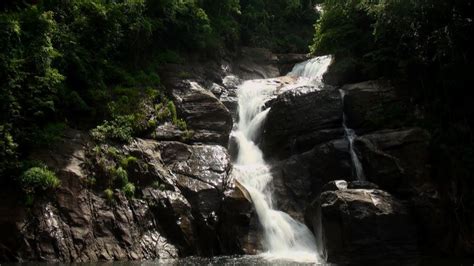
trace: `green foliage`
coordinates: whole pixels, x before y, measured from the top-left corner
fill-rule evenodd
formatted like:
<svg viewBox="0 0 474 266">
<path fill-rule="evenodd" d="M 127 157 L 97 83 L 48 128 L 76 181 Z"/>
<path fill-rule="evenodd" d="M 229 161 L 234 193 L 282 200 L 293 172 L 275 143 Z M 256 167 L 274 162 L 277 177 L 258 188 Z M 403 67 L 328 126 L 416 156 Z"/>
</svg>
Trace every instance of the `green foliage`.
<svg viewBox="0 0 474 266">
<path fill-rule="evenodd" d="M 112 202 L 114 197 L 114 193 L 112 189 L 108 188 L 104 190 L 104 195 L 107 200 L 107 201 Z"/>
<path fill-rule="evenodd" d="M 176 125 L 180 130 L 185 131 L 187 130 L 187 126 L 186 122 L 182 119 L 178 119 L 176 122 Z"/>
<path fill-rule="evenodd" d="M 114 119 L 110 121 L 106 121 L 101 125 L 98 126 L 90 132 L 92 136 L 96 141 L 101 142 L 108 140 L 111 140 L 123 142 L 128 142 L 132 139 L 133 131 L 133 123 L 135 118 L 132 114 L 127 116 L 119 116 Z"/>
<path fill-rule="evenodd" d="M 34 194 L 35 192 L 39 192 L 57 188 L 60 184 L 59 180 L 56 176 L 54 172 L 51 171 L 45 167 L 32 167 L 24 172 L 20 177 L 19 181 L 24 191 L 28 194 Z"/>
<path fill-rule="evenodd" d="M 17 151 L 17 145 L 14 140 L 6 125 L 0 125 L 0 176 L 4 177 L 6 175 L 11 171 L 19 166 L 19 164 L 17 161 L 18 156 Z M 1 182 L 5 180 L 0 180 Z"/>
<path fill-rule="evenodd" d="M 306 52 L 311 40 L 313 33 L 313 23 L 317 20 L 319 15 L 314 9 L 314 1 L 308 0 L 241 0 L 240 2 L 242 11 L 241 22 L 242 40 L 245 44 L 255 46 L 266 47 L 279 52 L 298 52 L 302 53 Z"/>
<path fill-rule="evenodd" d="M 132 156 L 125 156 L 127 157 L 123 157 L 120 161 L 120 165 L 125 169 L 131 165 L 136 164 L 138 164 L 138 159 L 136 157 Z"/>
<path fill-rule="evenodd" d="M 53 144 L 61 139 L 63 135 L 63 133 L 66 128 L 66 124 L 62 123 L 49 123 L 42 128 L 35 132 L 32 138 L 34 141 L 33 145 L 36 147 L 47 147 Z"/>
<path fill-rule="evenodd" d="M 172 101 L 168 101 L 168 102 L 167 106 L 170 113 L 170 114 L 173 124 L 177 125 L 178 121 L 177 113 L 176 108 L 173 102 Z"/>
<path fill-rule="evenodd" d="M 114 174 L 113 172 L 114 178 L 121 186 L 125 186 L 128 182 L 128 176 L 127 171 L 122 168 L 123 167 L 117 167 L 119 168 L 115 169 Z"/>
<path fill-rule="evenodd" d="M 122 190 L 125 194 L 127 197 L 132 198 L 134 196 L 135 192 L 136 189 L 134 184 L 130 183 L 127 183 L 122 189 Z"/>
</svg>

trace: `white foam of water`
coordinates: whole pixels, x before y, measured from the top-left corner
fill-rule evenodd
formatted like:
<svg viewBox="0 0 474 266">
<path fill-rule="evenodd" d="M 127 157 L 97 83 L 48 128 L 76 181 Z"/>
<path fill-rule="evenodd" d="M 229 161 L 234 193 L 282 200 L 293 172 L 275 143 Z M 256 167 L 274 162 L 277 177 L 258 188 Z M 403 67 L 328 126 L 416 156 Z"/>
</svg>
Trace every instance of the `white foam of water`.
<svg viewBox="0 0 474 266">
<path fill-rule="evenodd" d="M 321 83 L 324 74 L 327 70 L 332 61 L 332 55 L 323 56 L 314 58 L 295 65 L 291 72 L 287 75 L 299 77 L 300 81 L 298 82 L 309 84 Z"/>
<path fill-rule="evenodd" d="M 242 83 L 237 91 L 239 107 L 239 121 L 232 134 L 239 146 L 239 150 L 233 173 L 235 177 L 245 188 L 251 197 L 260 221 L 264 230 L 264 244 L 266 251 L 262 256 L 270 260 L 288 260 L 302 262 L 316 262 L 320 260 L 317 254 L 316 241 L 310 230 L 303 224 L 295 220 L 284 212 L 276 210 L 273 205 L 272 194 L 268 187 L 273 178 L 270 169 L 264 160 L 262 152 L 255 143 L 260 135 L 263 124 L 270 109 L 265 107 L 265 103 L 274 97 L 282 84 L 268 80 L 252 80 Z M 312 70 L 302 71 L 298 69 L 308 69 L 304 66 L 299 66 L 295 74 L 300 73 L 306 75 L 322 75 L 320 70 L 324 67 L 317 67 L 315 62 L 328 63 L 327 59 L 307 62 Z M 302 86 L 301 82 L 308 82 L 306 78 L 300 78 L 297 83 Z M 314 77 L 310 80 L 321 80 L 321 77 Z"/>
</svg>

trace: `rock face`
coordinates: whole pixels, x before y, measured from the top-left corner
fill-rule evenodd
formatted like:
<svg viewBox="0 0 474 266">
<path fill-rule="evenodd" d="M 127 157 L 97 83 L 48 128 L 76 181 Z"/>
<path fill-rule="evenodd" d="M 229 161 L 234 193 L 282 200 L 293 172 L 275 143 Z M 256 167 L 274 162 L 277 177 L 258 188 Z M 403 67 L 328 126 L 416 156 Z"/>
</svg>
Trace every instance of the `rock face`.
<svg viewBox="0 0 474 266">
<path fill-rule="evenodd" d="M 382 188 L 402 196 L 417 194 L 416 187 L 428 181 L 430 172 L 429 161 L 429 149 L 430 137 L 427 131 L 419 128 L 408 128 L 410 129 L 390 130 L 380 131 L 358 137 L 354 144 L 355 148 L 360 156 L 362 165 L 367 179 L 377 184 Z"/>
<path fill-rule="evenodd" d="M 303 221 L 303 217 L 304 211 L 311 200 L 318 196 L 321 191 L 322 186 L 329 181 L 344 178 L 351 175 L 350 156 L 348 152 L 348 143 L 345 139 L 340 139 L 321 144 L 316 146 L 311 150 L 307 152 L 293 156 L 287 159 L 274 164 L 272 171 L 274 177 L 273 182 L 276 204 L 279 209 L 289 213 L 300 221 Z"/>
<path fill-rule="evenodd" d="M 413 112 L 407 103 L 409 101 L 398 96 L 394 87 L 387 82 L 383 81 L 368 81 L 364 82 L 342 86 L 342 90 L 345 91 L 344 104 L 344 113 L 346 116 L 346 123 L 348 127 L 354 129 L 359 135 L 370 131 L 381 129 L 397 128 L 402 126 L 410 117 Z"/>
<path fill-rule="evenodd" d="M 352 264 L 409 261 L 415 258 L 417 254 L 417 242 L 415 226 L 406 208 L 403 204 L 388 193 L 382 190 L 361 188 L 355 189 L 347 189 L 343 187 L 321 193 L 318 200 L 314 201 L 307 217 L 310 224 L 321 242 L 321 252 L 328 262 L 342 264 L 350 262 Z"/>
<path fill-rule="evenodd" d="M 184 119 L 187 123 L 188 127 L 192 132 L 190 139 L 192 142 L 209 143 L 214 143 L 227 146 L 230 132 L 232 128 L 232 116 L 228 110 L 210 91 L 206 90 L 197 83 L 188 81 L 179 81 L 172 85 L 172 93 L 178 112 Z"/>
<path fill-rule="evenodd" d="M 262 233 L 263 231 L 252 203 L 250 197 L 245 195 L 232 181 L 231 184 L 225 193 L 225 198 L 223 202 L 219 230 L 220 243 L 223 250 L 223 254 L 233 255 L 234 254 L 248 254 L 253 255 L 263 250 L 262 243 L 263 236 Z"/>
<path fill-rule="evenodd" d="M 342 105 L 339 93 L 335 90 L 320 90 L 315 87 L 302 87 L 287 91 L 279 95 L 277 99 L 272 103 L 271 108 L 264 126 L 262 149 L 265 155 L 282 158 L 309 150 L 315 145 L 327 141 L 343 137 L 342 122 Z"/>
<path fill-rule="evenodd" d="M 143 164 L 128 176 L 138 186 L 137 198 L 127 198 L 120 190 L 115 190 L 112 201 L 106 199 L 101 191 L 94 191 L 88 181 L 89 169 L 86 165 L 86 150 L 89 144 L 87 134 L 72 130 L 67 132 L 63 141 L 49 151 L 38 152 L 33 158 L 40 159 L 56 172 L 61 181 L 61 187 L 47 198 L 38 198 L 32 208 L 22 207 L 21 200 L 14 192 L 1 191 L 2 198 L 0 224 L 2 235 L 0 239 L 0 261 L 28 260 L 41 261 L 81 262 L 105 260 L 138 260 L 164 258 L 192 255 L 210 256 L 220 254 L 253 253 L 258 248 L 259 236 L 248 228 L 255 228 L 255 219 L 250 202 L 244 197 L 236 196 L 235 188 L 230 184 L 231 164 L 226 150 L 220 145 L 188 145 L 178 142 L 161 142 L 150 140 L 138 139 L 119 149 L 124 153 L 135 157 Z M 163 186 L 159 190 L 149 185 L 158 180 Z M 224 207 L 230 205 L 240 212 L 232 212 Z M 227 229 L 235 230 L 236 234 L 228 234 Z M 234 219 L 239 219 L 237 224 L 233 224 Z"/>
<path fill-rule="evenodd" d="M 245 47 L 241 49 L 240 54 L 238 58 L 232 65 L 232 72 L 244 80 L 255 79 L 273 78 L 281 75 L 277 65 L 278 61 L 278 57 L 270 52 L 269 50 L 262 48 L 255 48 Z"/>
</svg>

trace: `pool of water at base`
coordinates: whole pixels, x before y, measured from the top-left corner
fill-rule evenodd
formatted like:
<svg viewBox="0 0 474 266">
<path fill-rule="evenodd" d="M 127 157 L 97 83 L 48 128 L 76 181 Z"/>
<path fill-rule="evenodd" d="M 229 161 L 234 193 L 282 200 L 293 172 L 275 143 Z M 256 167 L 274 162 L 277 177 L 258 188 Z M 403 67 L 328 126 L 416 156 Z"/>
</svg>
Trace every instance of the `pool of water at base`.
<svg viewBox="0 0 474 266">
<path fill-rule="evenodd" d="M 142 266 L 165 265 L 187 265 L 191 266 L 198 265 L 207 265 L 211 266 L 218 265 L 247 265 L 251 266 L 280 265 L 296 266 L 303 265 L 315 265 L 322 266 L 337 265 L 335 264 L 324 264 L 304 263 L 282 260 L 267 260 L 258 256 L 222 256 L 220 257 L 207 258 L 195 257 L 190 257 L 178 259 L 173 259 L 146 261 L 128 261 L 82 263 L 42 263 L 36 262 L 14 263 L 4 263 L 0 262 L 0 266 L 48 266 L 52 265 L 59 266 L 118 266 Z M 474 265 L 474 259 L 457 259 L 435 258 L 425 258 L 415 262 L 387 261 L 383 262 L 369 263 L 367 265 L 408 265 L 433 266 L 455 265 L 464 266 L 470 266 Z M 354 265 L 350 262 L 342 265 Z"/>
</svg>

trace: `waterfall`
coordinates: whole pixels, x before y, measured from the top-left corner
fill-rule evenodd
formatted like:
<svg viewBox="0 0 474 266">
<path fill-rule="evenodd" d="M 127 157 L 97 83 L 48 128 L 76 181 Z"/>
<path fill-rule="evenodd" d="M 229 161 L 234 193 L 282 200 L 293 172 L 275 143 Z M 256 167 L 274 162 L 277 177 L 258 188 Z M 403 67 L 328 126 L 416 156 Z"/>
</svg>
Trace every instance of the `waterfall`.
<svg viewBox="0 0 474 266">
<path fill-rule="evenodd" d="M 303 224 L 293 219 L 290 215 L 275 209 L 272 198 L 272 191 L 268 188 L 273 178 L 269 167 L 264 160 L 263 153 L 257 145 L 265 119 L 270 109 L 265 106 L 266 102 L 275 97 L 281 85 L 270 80 L 249 80 L 240 85 L 237 91 L 239 110 L 239 120 L 232 133 L 238 145 L 239 149 L 234 166 L 234 177 L 248 192 L 253 202 L 257 214 L 264 231 L 264 247 L 266 251 L 263 256 L 269 259 L 280 259 L 303 262 L 318 262 L 319 258 L 317 252 L 316 241 L 311 231 Z M 298 64 L 289 75 L 298 76 L 297 85 L 304 86 L 309 82 L 320 81 L 331 60 L 331 56 L 317 58 Z"/>
<path fill-rule="evenodd" d="M 356 177 L 357 177 L 357 180 L 365 180 L 365 176 L 364 174 L 362 165 L 353 147 L 353 143 L 355 139 L 357 136 L 354 130 L 350 128 L 347 127 L 346 119 L 346 115 L 343 110 L 343 126 L 345 133 L 345 135 L 349 143 L 349 147 L 351 158 L 352 164 L 354 168 Z M 345 91 L 341 89 L 338 91 L 340 92 L 342 104 L 342 105 L 344 109 L 344 103 Z"/>
<path fill-rule="evenodd" d="M 290 76 L 294 76 L 298 77 L 302 80 L 306 80 L 310 82 L 321 82 L 323 75 L 327 70 L 332 61 L 332 56 L 328 55 L 326 56 L 322 56 L 311 59 L 301 63 L 296 64 L 290 73 L 287 74 Z"/>
</svg>

